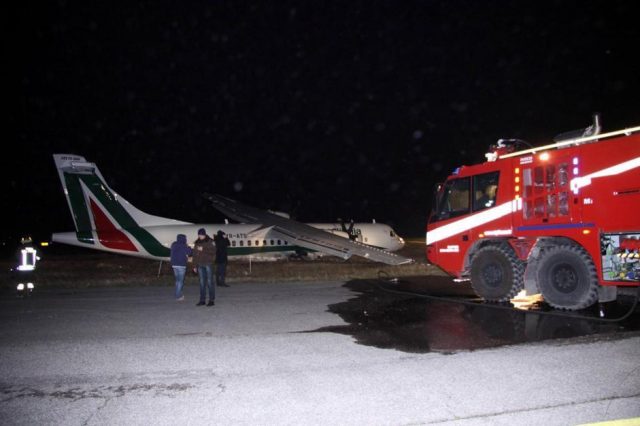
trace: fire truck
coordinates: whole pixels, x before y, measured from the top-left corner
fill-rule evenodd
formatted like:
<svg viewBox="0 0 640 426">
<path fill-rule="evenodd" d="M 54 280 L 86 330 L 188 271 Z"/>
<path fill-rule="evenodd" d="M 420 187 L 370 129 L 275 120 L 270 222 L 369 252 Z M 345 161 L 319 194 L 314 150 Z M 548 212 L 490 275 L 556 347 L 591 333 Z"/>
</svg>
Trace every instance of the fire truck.
<svg viewBox="0 0 640 426">
<path fill-rule="evenodd" d="M 583 309 L 595 303 L 616 300 L 619 287 L 640 286 L 640 126 L 607 133 L 600 133 L 599 120 L 596 116 L 595 124 L 579 132 L 568 132 L 548 145 L 516 151 L 524 140 L 501 140 L 491 146 L 485 162 L 476 165 L 459 167 L 438 187 L 427 227 L 426 250 L 427 259 L 460 281 L 469 280 L 476 294 L 488 301 L 507 302 L 523 291 L 530 295 L 540 293 L 548 304 L 556 308 L 567 310 Z"/>
</svg>

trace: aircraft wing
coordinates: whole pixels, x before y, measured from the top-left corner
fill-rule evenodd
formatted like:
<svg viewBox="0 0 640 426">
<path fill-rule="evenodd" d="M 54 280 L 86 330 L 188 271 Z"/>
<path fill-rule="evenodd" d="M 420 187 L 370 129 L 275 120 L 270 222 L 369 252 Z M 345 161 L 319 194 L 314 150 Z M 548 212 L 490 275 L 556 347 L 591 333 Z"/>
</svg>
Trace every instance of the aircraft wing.
<svg viewBox="0 0 640 426">
<path fill-rule="evenodd" d="M 215 208 L 231 219 L 244 223 L 253 223 L 260 224 L 264 228 L 271 228 L 271 232 L 281 235 L 285 239 L 301 247 L 348 259 L 353 255 L 361 256 L 373 261 L 394 265 L 399 265 L 413 262 L 413 260 L 369 245 L 350 240 L 273 213 L 245 205 L 231 199 L 219 195 L 203 194 L 211 202 Z"/>
</svg>

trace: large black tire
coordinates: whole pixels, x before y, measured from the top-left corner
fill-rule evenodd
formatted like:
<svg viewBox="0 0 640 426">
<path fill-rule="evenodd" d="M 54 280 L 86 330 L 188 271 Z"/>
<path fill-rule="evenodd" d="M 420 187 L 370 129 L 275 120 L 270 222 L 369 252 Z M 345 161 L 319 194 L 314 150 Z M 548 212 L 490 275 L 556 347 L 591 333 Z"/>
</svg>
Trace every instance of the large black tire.
<svg viewBox="0 0 640 426">
<path fill-rule="evenodd" d="M 514 297 L 524 286 L 523 276 L 524 268 L 523 262 L 519 260 L 511 248 L 505 245 L 498 245 L 494 246 L 486 246 L 478 250 L 471 260 L 471 284 L 475 292 L 486 300 L 494 302 L 503 302 L 508 301 Z"/>
<path fill-rule="evenodd" d="M 544 249 L 538 264 L 537 277 L 537 283 L 546 302 L 553 307 L 566 310 L 577 310 L 586 308 L 594 304 L 598 299 L 598 280 L 596 268 L 589 254 L 581 247 L 575 245 L 565 244 Z"/>
</svg>

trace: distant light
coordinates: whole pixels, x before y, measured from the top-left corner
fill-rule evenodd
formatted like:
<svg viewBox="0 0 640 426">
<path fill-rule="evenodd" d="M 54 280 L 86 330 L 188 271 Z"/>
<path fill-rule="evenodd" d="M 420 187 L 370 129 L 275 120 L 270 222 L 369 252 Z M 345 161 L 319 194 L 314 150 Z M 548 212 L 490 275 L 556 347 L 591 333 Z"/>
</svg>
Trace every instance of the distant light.
<svg viewBox="0 0 640 426">
<path fill-rule="evenodd" d="M 19 283 L 17 286 L 17 290 L 19 291 L 23 291 L 25 289 L 25 285 L 23 283 Z"/>
<path fill-rule="evenodd" d="M 540 154 L 539 159 L 543 161 L 547 161 L 548 160 L 550 156 L 548 152 L 543 152 L 545 153 Z"/>
<path fill-rule="evenodd" d="M 30 282 L 28 284 L 27 282 L 27 287 L 29 290 L 33 290 L 34 288 L 34 284 Z"/>
<path fill-rule="evenodd" d="M 43 247 L 47 247 L 49 246 L 49 242 L 45 241 L 41 241 L 43 242 L 40 242 L 40 246 Z"/>
</svg>

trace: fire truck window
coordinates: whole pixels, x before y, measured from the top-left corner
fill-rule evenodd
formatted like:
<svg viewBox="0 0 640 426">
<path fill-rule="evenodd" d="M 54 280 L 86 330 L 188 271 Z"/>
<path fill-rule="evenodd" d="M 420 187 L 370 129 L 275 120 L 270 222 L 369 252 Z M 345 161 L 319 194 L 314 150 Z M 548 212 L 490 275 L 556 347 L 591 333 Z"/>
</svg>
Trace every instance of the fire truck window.
<svg viewBox="0 0 640 426">
<path fill-rule="evenodd" d="M 534 183 L 535 193 L 538 194 L 542 192 L 543 191 L 544 183 L 544 171 L 542 167 L 536 167 L 534 170 Z"/>
<path fill-rule="evenodd" d="M 542 218 L 544 215 L 544 198 L 540 197 L 539 197 L 534 200 L 534 216 L 537 218 Z"/>
<path fill-rule="evenodd" d="M 556 217 L 557 205 L 557 195 L 555 194 L 550 194 L 548 195 L 547 196 L 547 213 L 550 218 Z"/>
<path fill-rule="evenodd" d="M 561 163 L 558 169 L 558 185 L 559 187 L 563 187 L 567 185 L 568 183 L 568 167 L 567 163 Z"/>
<path fill-rule="evenodd" d="M 569 197 L 567 192 L 560 192 L 558 195 L 558 208 L 559 206 L 558 214 L 562 216 L 565 216 L 569 214 Z"/>
<path fill-rule="evenodd" d="M 523 214 L 525 219 L 529 219 L 533 218 L 533 201 L 531 200 L 527 200 L 524 204 Z"/>
<path fill-rule="evenodd" d="M 495 206 L 497 195 L 499 172 L 493 172 L 480 175 L 474 176 L 473 181 L 474 194 L 473 211 L 478 211 Z"/>
<path fill-rule="evenodd" d="M 549 191 L 554 191 L 555 189 L 555 166 L 553 165 L 548 165 L 546 168 L 546 190 Z"/>
<path fill-rule="evenodd" d="M 523 172 L 523 182 L 524 190 L 523 194 L 525 198 L 528 197 L 532 196 L 533 192 L 532 187 L 532 173 L 531 169 L 525 169 Z"/>
<path fill-rule="evenodd" d="M 447 181 L 443 188 L 437 204 L 437 210 L 433 220 L 442 220 L 466 214 L 470 211 L 470 202 L 469 198 L 470 188 L 470 178 L 461 178 Z"/>
</svg>

